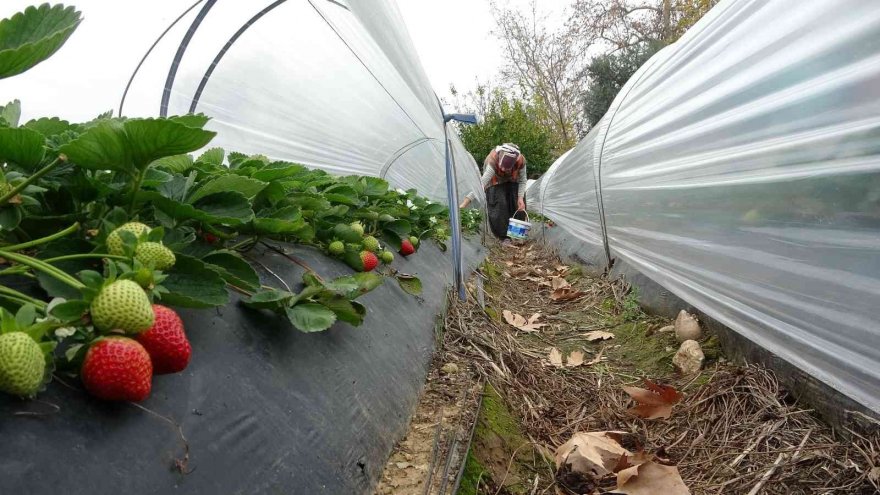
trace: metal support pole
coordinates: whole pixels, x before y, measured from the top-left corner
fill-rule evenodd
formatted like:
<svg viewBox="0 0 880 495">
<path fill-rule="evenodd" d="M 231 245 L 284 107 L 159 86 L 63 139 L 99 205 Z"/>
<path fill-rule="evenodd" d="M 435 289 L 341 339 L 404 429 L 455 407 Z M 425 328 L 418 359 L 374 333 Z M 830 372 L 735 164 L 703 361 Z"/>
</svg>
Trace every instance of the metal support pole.
<svg viewBox="0 0 880 495">
<path fill-rule="evenodd" d="M 450 229 L 452 238 L 452 252 L 453 272 L 455 288 L 461 301 L 466 300 L 466 295 L 463 277 L 463 266 L 461 248 L 460 213 L 458 207 L 458 198 L 456 177 L 452 155 L 451 144 L 448 135 L 448 124 L 444 121 L 445 160 Z"/>
</svg>

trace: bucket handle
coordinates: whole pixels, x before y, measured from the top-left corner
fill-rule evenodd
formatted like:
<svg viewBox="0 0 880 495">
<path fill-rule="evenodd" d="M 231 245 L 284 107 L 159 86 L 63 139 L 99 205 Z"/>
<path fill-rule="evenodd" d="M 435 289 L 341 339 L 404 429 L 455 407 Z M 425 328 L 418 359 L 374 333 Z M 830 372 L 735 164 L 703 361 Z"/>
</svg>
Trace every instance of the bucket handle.
<svg viewBox="0 0 880 495">
<path fill-rule="evenodd" d="M 530 223 L 530 221 L 529 216 L 527 211 L 523 209 L 519 209 L 514 213 L 512 218 L 516 219 L 516 217 L 517 213 L 522 212 L 525 214 L 525 221 Z"/>
</svg>

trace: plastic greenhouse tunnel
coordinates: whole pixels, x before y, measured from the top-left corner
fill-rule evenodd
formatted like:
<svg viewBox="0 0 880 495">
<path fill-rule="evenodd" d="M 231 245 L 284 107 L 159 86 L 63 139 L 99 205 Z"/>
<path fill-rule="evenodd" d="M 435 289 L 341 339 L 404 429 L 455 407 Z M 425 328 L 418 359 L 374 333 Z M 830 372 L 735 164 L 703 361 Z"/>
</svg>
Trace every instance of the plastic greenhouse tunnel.
<svg viewBox="0 0 880 495">
<path fill-rule="evenodd" d="M 434 6 L 406 0 L 117 1 L 79 0 L 55 4 L 8 0 L 0 7 L 0 438 L 0 494 L 389 494 L 408 495 L 880 493 L 880 52 L 880 4 L 862 0 L 767 2 L 747 0 L 562 0 L 532 4 L 534 18 L 511 13 L 522 6 L 456 2 Z M 433 84 L 414 14 L 484 15 L 501 50 L 517 49 L 504 32 L 534 37 L 531 56 L 542 57 L 543 43 L 581 42 L 587 35 L 541 36 L 539 7 L 564 13 L 564 30 L 600 13 L 616 27 L 685 26 L 628 74 L 602 117 L 563 147 L 556 142 L 543 168 L 510 116 L 492 120 L 493 105 L 471 109 Z M 493 235 L 492 213 L 511 209 L 508 237 Z M 545 126 L 538 96 L 522 106 L 531 125 Z M 445 51 L 457 67 L 482 54 Z M 495 132 L 491 149 L 473 143 L 486 129 Z M 503 168 L 512 141 L 517 168 Z M 504 30 L 530 18 L 533 31 Z M 595 58 L 598 42 L 574 54 Z M 658 21 L 630 23 L 632 11 Z"/>
</svg>

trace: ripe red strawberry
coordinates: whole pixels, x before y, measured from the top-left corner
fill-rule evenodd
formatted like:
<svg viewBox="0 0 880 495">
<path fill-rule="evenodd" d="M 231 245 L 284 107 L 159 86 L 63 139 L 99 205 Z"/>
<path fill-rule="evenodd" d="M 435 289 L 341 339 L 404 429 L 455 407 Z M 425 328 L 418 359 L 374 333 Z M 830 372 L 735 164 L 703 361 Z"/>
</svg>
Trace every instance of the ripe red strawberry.
<svg viewBox="0 0 880 495">
<path fill-rule="evenodd" d="M 183 323 L 175 311 L 162 305 L 154 304 L 152 308 L 156 318 L 151 328 L 136 336 L 136 340 L 144 347 L 149 354 L 152 361 L 154 374 L 166 374 L 180 372 L 186 368 L 191 358 L 191 346 L 185 334 Z"/>
<path fill-rule="evenodd" d="M 367 272 L 371 271 L 378 265 L 379 261 L 376 255 L 369 251 L 362 251 L 360 254 L 360 258 L 363 265 L 363 271 Z"/>
<path fill-rule="evenodd" d="M 401 242 L 400 254 L 405 257 L 415 253 L 415 249 L 412 243 L 409 239 L 403 239 Z"/>
<path fill-rule="evenodd" d="M 86 355 L 81 370 L 81 378 L 86 389 L 92 395 L 103 400 L 116 401 L 142 401 L 150 395 L 153 366 L 149 355 L 142 345 L 130 338 L 113 336 L 100 339 L 91 345 Z"/>
</svg>

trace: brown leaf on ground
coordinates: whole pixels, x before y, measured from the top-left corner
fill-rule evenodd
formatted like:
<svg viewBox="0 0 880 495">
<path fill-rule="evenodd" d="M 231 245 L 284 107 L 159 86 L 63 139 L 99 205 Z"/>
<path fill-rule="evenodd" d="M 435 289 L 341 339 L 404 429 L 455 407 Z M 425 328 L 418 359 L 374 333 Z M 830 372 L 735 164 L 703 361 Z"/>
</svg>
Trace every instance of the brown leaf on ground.
<svg viewBox="0 0 880 495">
<path fill-rule="evenodd" d="M 537 323 L 537 321 L 540 317 L 542 313 L 534 313 L 528 320 L 524 317 L 516 313 L 514 313 L 508 310 L 503 310 L 502 314 L 507 323 L 525 332 L 536 332 L 548 324 L 544 323 Z"/>
<path fill-rule="evenodd" d="M 571 284 L 561 276 L 553 276 L 550 280 L 550 284 L 551 288 L 555 291 L 560 289 L 567 288 L 571 287 Z"/>
<path fill-rule="evenodd" d="M 553 347 L 549 354 L 548 359 L 551 365 L 555 367 L 562 367 L 563 365 L 561 352 L 557 348 Z"/>
<path fill-rule="evenodd" d="M 619 444 L 619 438 L 624 432 L 602 431 L 598 432 L 581 432 L 574 434 L 570 440 L 558 448 L 555 455 L 557 469 L 568 464 L 572 471 L 588 475 L 598 479 L 611 473 L 623 455 L 629 456 L 633 455 Z"/>
<path fill-rule="evenodd" d="M 669 418 L 671 414 L 673 405 L 681 400 L 681 394 L 671 386 L 660 385 L 646 379 L 645 384 L 648 389 L 636 387 L 623 387 L 624 391 L 632 397 L 639 405 L 628 410 L 628 412 L 636 416 L 646 419 L 654 419 Z"/>
<path fill-rule="evenodd" d="M 604 331 L 592 331 L 580 335 L 584 336 L 588 341 L 603 340 L 612 339 L 616 337 L 613 333 Z"/>
<path fill-rule="evenodd" d="M 566 362 L 566 367 L 574 367 L 579 366 L 584 364 L 584 353 L 580 351 L 573 351 L 568 355 Z"/>
<path fill-rule="evenodd" d="M 564 287 L 554 290 L 551 294 L 551 300 L 559 302 L 565 302 L 575 300 L 584 297 L 586 293 L 579 291 L 574 290 L 569 287 Z"/>
<path fill-rule="evenodd" d="M 612 493 L 630 495 L 690 495 L 690 491 L 684 483 L 676 467 L 663 465 L 651 461 L 647 461 L 638 465 L 622 470 L 617 474 L 618 480 L 618 487 Z"/>
</svg>

